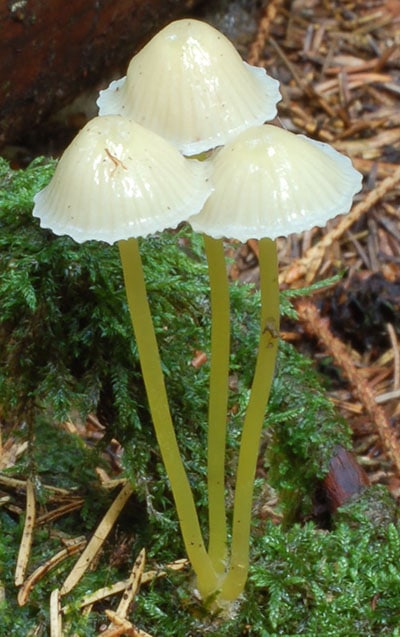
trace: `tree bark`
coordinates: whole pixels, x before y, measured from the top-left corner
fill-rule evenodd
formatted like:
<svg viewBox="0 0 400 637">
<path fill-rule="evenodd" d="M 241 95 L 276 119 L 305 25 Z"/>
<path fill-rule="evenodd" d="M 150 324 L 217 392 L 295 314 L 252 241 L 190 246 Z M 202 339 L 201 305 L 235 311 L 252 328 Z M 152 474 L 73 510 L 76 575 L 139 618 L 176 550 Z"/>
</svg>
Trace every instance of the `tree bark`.
<svg viewBox="0 0 400 637">
<path fill-rule="evenodd" d="M 68 0 L 0 0 L 0 147 L 12 143 L 23 143 L 24 138 L 52 113 L 71 101 L 84 90 L 94 86 L 118 67 L 125 69 L 130 58 L 156 31 L 170 21 L 179 17 L 190 15 L 190 10 L 205 0 Z"/>
</svg>

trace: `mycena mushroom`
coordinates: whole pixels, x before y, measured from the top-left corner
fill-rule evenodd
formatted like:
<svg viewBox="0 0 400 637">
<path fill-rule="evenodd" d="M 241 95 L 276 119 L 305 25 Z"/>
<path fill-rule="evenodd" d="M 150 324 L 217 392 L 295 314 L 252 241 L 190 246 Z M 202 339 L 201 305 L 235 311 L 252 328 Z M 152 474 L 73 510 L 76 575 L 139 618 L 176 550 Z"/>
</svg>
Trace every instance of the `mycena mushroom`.
<svg viewBox="0 0 400 637">
<path fill-rule="evenodd" d="M 202 596 L 206 597 L 216 589 L 216 576 L 205 548 L 192 494 L 179 451 L 171 418 L 157 343 L 148 302 L 137 238 L 168 228 L 175 227 L 190 213 L 199 212 L 210 192 L 206 163 L 186 159 L 164 139 L 139 125 L 119 116 L 97 117 L 86 125 L 63 154 L 49 185 L 35 196 L 34 216 L 39 217 L 42 226 L 58 234 L 67 234 L 77 241 L 98 240 L 110 243 L 118 242 L 123 270 L 128 303 L 138 349 L 150 409 L 160 449 L 175 501 L 186 550 L 198 580 L 197 585 Z"/>
<path fill-rule="evenodd" d="M 277 112 L 276 105 L 281 98 L 278 81 L 268 76 L 264 68 L 251 66 L 244 62 L 230 41 L 220 32 L 206 23 L 192 19 L 183 19 L 171 23 L 154 36 L 147 45 L 132 58 L 125 77 L 111 83 L 108 89 L 100 92 L 98 103 L 100 115 L 111 113 L 123 114 L 150 128 L 167 139 L 186 155 L 193 156 L 229 142 L 239 133 L 247 128 L 275 118 Z M 227 541 L 224 500 L 225 494 L 224 456 L 215 451 L 225 449 L 227 409 L 230 336 L 229 323 L 229 295 L 224 256 L 223 242 L 206 235 L 204 239 L 210 277 L 212 319 L 208 441 L 208 503 L 210 528 L 220 530 L 210 535 L 208 551 L 215 567 L 221 573 L 225 571 L 224 551 Z"/>
<path fill-rule="evenodd" d="M 234 601 L 243 590 L 247 577 L 249 561 L 249 545 L 253 487 L 260 437 L 273 376 L 278 345 L 279 323 L 279 294 L 276 246 L 274 239 L 317 226 L 323 226 L 329 219 L 350 209 L 353 197 L 361 188 L 362 175 L 353 168 L 350 160 L 336 151 L 330 146 L 270 125 L 251 127 L 239 135 L 235 140 L 216 152 L 212 161 L 214 190 L 206 202 L 202 211 L 189 220 L 194 230 L 217 238 L 225 236 L 245 241 L 251 238 L 259 239 L 261 313 L 259 347 L 251 391 L 243 426 L 237 470 L 232 527 L 232 537 L 230 559 L 219 597 L 220 603 Z M 218 528 L 210 528 L 210 536 L 221 533 Z"/>
<path fill-rule="evenodd" d="M 153 37 L 131 60 L 125 77 L 112 82 L 108 88 L 101 92 L 97 102 L 100 115 L 116 113 L 131 118 L 167 139 L 184 154 L 192 156 L 222 145 L 231 140 L 244 129 L 271 120 L 276 116 L 276 104 L 281 98 L 278 81 L 268 76 L 264 68 L 251 66 L 244 62 L 230 41 L 220 32 L 206 23 L 195 19 L 184 19 L 170 23 Z"/>
</svg>

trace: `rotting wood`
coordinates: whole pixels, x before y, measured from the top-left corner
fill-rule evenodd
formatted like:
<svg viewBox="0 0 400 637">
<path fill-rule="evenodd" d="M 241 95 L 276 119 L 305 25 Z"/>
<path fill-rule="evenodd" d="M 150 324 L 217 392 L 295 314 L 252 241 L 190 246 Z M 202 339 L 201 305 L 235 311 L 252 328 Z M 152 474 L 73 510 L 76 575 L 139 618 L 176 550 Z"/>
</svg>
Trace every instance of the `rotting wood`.
<svg viewBox="0 0 400 637">
<path fill-rule="evenodd" d="M 86 90 L 93 89 L 104 79 L 104 74 L 111 74 L 121 67 L 120 75 L 130 59 L 145 42 L 162 26 L 200 4 L 203 0 L 148 0 L 144 3 L 140 0 L 103 0 L 99 2 L 88 2 L 84 0 L 34 0 L 15 2 L 1 0 L 0 5 L 0 22 L 2 29 L 0 52 L 1 101 L 0 106 L 0 148 L 6 144 L 26 142 L 45 119 Z"/>
</svg>

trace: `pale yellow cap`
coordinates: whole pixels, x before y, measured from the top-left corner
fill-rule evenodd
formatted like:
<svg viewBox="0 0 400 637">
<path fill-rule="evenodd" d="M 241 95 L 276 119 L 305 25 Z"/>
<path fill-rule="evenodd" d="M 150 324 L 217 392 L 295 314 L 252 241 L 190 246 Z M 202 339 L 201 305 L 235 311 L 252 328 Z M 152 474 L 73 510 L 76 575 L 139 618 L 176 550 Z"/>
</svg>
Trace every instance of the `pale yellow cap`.
<svg viewBox="0 0 400 637">
<path fill-rule="evenodd" d="M 286 131 L 271 124 L 247 129 L 232 142 L 216 152 L 211 162 L 213 168 L 212 177 L 214 189 L 201 212 L 189 219 L 193 229 L 216 238 L 227 237 L 245 241 L 251 238 L 259 239 L 265 237 L 274 238 L 300 232 L 315 226 L 324 226 L 328 220 L 339 214 L 348 212 L 351 207 L 353 196 L 361 189 L 362 175 L 353 167 L 349 158 L 341 154 L 329 145 Z"/>
<path fill-rule="evenodd" d="M 176 226 L 189 215 L 199 211 L 211 191 L 208 175 L 208 164 L 185 158 L 163 138 L 137 124 L 119 116 L 96 117 L 83 128 L 63 154 L 50 183 L 35 196 L 33 215 L 39 218 L 42 227 L 49 228 L 57 235 L 69 235 L 78 242 L 94 239 L 112 243 L 118 240 L 147 235 Z"/>
<path fill-rule="evenodd" d="M 108 89 L 101 91 L 97 102 L 100 115 L 115 113 L 129 117 L 166 138 L 186 155 L 194 155 L 224 144 L 232 139 L 242 130 L 274 118 L 277 112 L 276 105 L 281 98 L 278 81 L 269 77 L 264 69 L 246 64 L 229 40 L 220 32 L 206 23 L 192 19 L 174 21 L 163 29 L 131 60 L 126 77 L 111 83 Z"/>
</svg>

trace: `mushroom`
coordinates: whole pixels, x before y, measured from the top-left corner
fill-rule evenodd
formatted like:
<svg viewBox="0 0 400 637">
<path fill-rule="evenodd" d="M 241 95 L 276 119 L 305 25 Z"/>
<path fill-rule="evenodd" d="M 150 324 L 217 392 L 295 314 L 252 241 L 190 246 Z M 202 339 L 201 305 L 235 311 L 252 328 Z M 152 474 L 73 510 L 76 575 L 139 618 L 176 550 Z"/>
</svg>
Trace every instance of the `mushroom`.
<svg viewBox="0 0 400 637">
<path fill-rule="evenodd" d="M 207 163 L 187 160 L 164 139 L 136 123 L 116 115 L 92 118 L 78 134 L 59 160 L 55 173 L 49 185 L 35 196 L 34 216 L 40 217 L 42 226 L 50 228 L 55 234 L 68 234 L 76 241 L 101 240 L 111 244 L 120 240 L 152 234 L 165 228 L 176 227 L 189 213 L 198 212 L 211 190 L 207 177 Z"/>
<path fill-rule="evenodd" d="M 274 118 L 277 112 L 276 105 L 281 98 L 278 81 L 268 76 L 263 68 L 251 66 L 244 61 L 229 40 L 216 29 L 204 22 L 192 19 L 183 19 L 171 23 L 154 36 L 130 62 L 126 77 L 111 83 L 108 89 L 101 91 L 98 101 L 99 114 L 116 113 L 125 115 L 165 137 L 185 155 L 194 156 L 226 143 L 247 128 Z M 222 574 L 225 570 L 225 559 L 227 540 L 225 506 L 224 457 L 216 456 L 213 449 L 225 449 L 230 339 L 229 292 L 222 241 L 205 236 L 204 240 L 210 278 L 212 320 L 208 442 L 208 493 L 209 525 L 220 532 L 211 534 L 208 548 L 209 554 L 216 570 Z"/>
<path fill-rule="evenodd" d="M 261 432 L 273 377 L 279 337 L 279 295 L 276 238 L 324 224 L 330 219 L 350 209 L 354 195 L 361 189 L 362 175 L 353 168 L 350 160 L 326 144 L 292 133 L 271 125 L 252 127 L 238 135 L 235 140 L 216 152 L 212 160 L 212 177 L 214 189 L 201 211 L 188 220 L 195 231 L 205 233 L 216 240 L 222 237 L 231 237 L 245 242 L 250 238 L 259 239 L 261 313 L 259 347 L 251 391 L 243 426 L 238 463 L 234 503 L 230 560 L 219 597 L 220 603 L 234 601 L 243 590 L 247 577 L 249 561 L 249 543 L 253 486 Z M 210 526 L 210 544 L 224 533 L 220 526 Z M 213 456 L 223 459 L 225 450 L 221 448 L 212 448 Z M 226 560 L 221 542 L 217 542 L 221 552 L 221 560 Z"/>
<path fill-rule="evenodd" d="M 186 155 L 195 155 L 225 143 L 247 128 L 275 118 L 276 112 L 276 103 L 281 99 L 278 81 L 268 76 L 263 68 L 251 66 L 244 62 L 230 41 L 220 32 L 206 23 L 193 19 L 185 19 L 172 22 L 154 36 L 131 60 L 126 77 L 113 81 L 107 89 L 101 92 L 97 102 L 100 115 L 116 113 L 124 115 L 153 130 L 167 139 Z"/>
<path fill-rule="evenodd" d="M 197 575 L 200 594 L 205 598 L 216 589 L 216 576 L 205 548 L 192 493 L 179 451 L 172 422 L 156 338 L 146 293 L 146 288 L 137 238 L 177 225 L 185 218 L 189 210 L 192 214 L 200 210 L 210 192 L 207 163 L 186 159 L 164 139 L 139 125 L 119 116 L 112 115 L 94 118 L 80 132 L 63 154 L 50 183 L 35 196 L 34 216 L 39 217 L 42 227 L 49 228 L 57 234 L 67 234 L 78 242 L 94 239 L 111 243 L 118 242 L 129 309 L 138 348 L 141 366 L 150 409 L 159 446 L 174 498 L 187 554 Z"/>
</svg>

